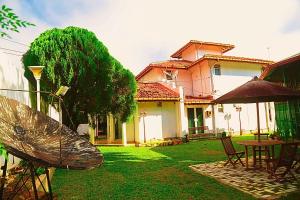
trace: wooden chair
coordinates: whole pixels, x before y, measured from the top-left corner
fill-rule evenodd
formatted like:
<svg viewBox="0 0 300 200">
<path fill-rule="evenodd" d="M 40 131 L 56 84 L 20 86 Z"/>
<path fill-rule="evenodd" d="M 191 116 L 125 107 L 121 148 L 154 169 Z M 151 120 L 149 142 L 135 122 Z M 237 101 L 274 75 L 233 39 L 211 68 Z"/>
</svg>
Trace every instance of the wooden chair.
<svg viewBox="0 0 300 200">
<path fill-rule="evenodd" d="M 277 182 L 278 181 L 283 181 L 286 179 L 291 178 L 295 180 L 296 180 L 295 176 L 294 175 L 291 171 L 296 154 L 297 150 L 297 144 L 293 143 L 289 143 L 285 144 L 282 144 L 280 152 L 279 158 L 275 159 L 276 158 L 268 159 L 266 160 L 267 164 L 267 170 L 270 174 L 269 178 L 275 178 Z M 287 177 L 288 173 L 291 177 Z"/>
<path fill-rule="evenodd" d="M 244 166 L 244 164 L 241 160 L 242 156 L 246 153 L 244 152 L 236 152 L 236 151 L 232 143 L 231 137 L 222 137 L 221 140 L 222 143 L 226 154 L 228 159 L 226 163 L 223 165 L 225 166 L 229 163 L 231 163 L 235 168 L 235 164 L 236 165 L 238 161 L 239 162 Z"/>
</svg>

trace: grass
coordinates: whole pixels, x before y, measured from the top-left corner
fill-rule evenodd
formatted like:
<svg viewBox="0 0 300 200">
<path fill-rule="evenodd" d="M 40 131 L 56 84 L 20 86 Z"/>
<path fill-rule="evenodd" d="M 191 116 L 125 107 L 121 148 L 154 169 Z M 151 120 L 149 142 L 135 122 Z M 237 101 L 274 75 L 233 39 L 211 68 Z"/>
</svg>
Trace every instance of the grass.
<svg viewBox="0 0 300 200">
<path fill-rule="evenodd" d="M 197 174 L 188 168 L 189 165 L 201 163 L 212 162 L 226 159 L 223 148 L 219 140 L 203 140 L 175 146 L 155 147 L 99 147 L 104 156 L 105 161 L 102 167 L 91 170 L 76 171 L 72 170 L 57 169 L 53 178 L 52 185 L 54 193 L 58 195 L 59 199 L 130 199 L 229 199 L 254 199 L 253 197 L 228 186 L 223 185 L 211 178 Z M 290 195 L 285 199 L 296 199 L 300 193 Z M 237 137 L 233 141 L 248 139 L 250 137 Z M 243 150 L 241 146 L 236 145 L 237 150 Z"/>
</svg>

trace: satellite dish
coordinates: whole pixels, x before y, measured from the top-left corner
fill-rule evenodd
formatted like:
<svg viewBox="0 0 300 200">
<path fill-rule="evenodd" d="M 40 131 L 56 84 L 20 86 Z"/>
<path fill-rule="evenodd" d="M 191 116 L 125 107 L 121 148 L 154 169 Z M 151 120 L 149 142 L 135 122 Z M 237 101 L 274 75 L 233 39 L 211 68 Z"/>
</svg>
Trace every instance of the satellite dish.
<svg viewBox="0 0 300 200">
<path fill-rule="evenodd" d="M 168 76 L 172 76 L 172 74 L 170 70 L 163 70 L 163 73 L 167 75 Z"/>
<path fill-rule="evenodd" d="M 4 146 L 8 153 L 27 161 L 33 166 L 31 167 L 38 166 L 77 169 L 90 169 L 99 166 L 103 163 L 103 156 L 89 141 L 70 129 L 51 118 L 40 112 L 32 110 L 31 108 L 15 100 L 0 95 L 0 141 Z M 4 193 L 1 190 L 0 193 Z"/>
<path fill-rule="evenodd" d="M 178 75 L 178 70 L 177 70 L 173 72 L 172 77 L 174 79 L 176 79 Z"/>
<path fill-rule="evenodd" d="M 173 80 L 175 80 L 177 78 L 178 74 L 178 70 L 174 71 L 168 70 L 163 70 L 164 75 L 165 74 Z"/>
<path fill-rule="evenodd" d="M 96 148 L 90 144 L 88 140 L 82 137 L 77 133 L 53 119 L 40 112 L 32 110 L 31 108 L 26 105 L 22 104 L 15 100 L 0 96 L 0 140 L 10 154 L 26 160 L 38 162 L 46 166 L 51 167 L 78 169 L 89 169 L 101 165 L 103 161 L 103 156 Z"/>
</svg>

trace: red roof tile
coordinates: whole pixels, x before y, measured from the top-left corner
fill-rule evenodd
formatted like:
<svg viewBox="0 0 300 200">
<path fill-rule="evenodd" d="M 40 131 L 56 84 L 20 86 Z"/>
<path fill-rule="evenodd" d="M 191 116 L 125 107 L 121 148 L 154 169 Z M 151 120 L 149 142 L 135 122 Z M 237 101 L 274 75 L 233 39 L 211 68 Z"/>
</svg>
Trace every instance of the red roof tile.
<svg viewBox="0 0 300 200">
<path fill-rule="evenodd" d="M 166 60 L 168 61 L 155 62 L 151 63 L 143 70 L 136 76 L 136 80 L 138 80 L 142 77 L 149 71 L 153 68 L 161 68 L 178 69 L 187 69 L 190 64 L 192 63 L 191 61 L 181 60 Z"/>
<path fill-rule="evenodd" d="M 173 54 L 170 56 L 173 58 L 181 58 L 181 53 L 186 49 L 192 45 L 195 44 L 205 45 L 210 46 L 219 46 L 223 48 L 222 54 L 223 53 L 224 53 L 234 48 L 234 45 L 229 44 L 217 43 L 213 42 L 209 42 L 194 40 L 190 40 L 190 41 L 178 50 Z"/>
<path fill-rule="evenodd" d="M 272 61 L 260 59 L 252 58 L 240 57 L 232 56 L 216 55 L 206 54 L 201 58 L 197 60 L 193 63 L 190 66 L 190 67 L 206 59 L 217 60 L 232 61 L 237 62 L 241 62 L 256 63 L 269 65 L 275 63 Z"/>
<path fill-rule="evenodd" d="M 167 68 L 185 69 L 186 68 L 192 63 L 192 61 L 182 60 L 168 60 L 166 61 L 156 62 L 150 63 L 150 66 L 160 67 Z"/>
<path fill-rule="evenodd" d="M 292 56 L 278 62 L 274 63 L 271 65 L 265 68 L 265 69 L 262 74 L 261 73 L 260 79 L 264 79 L 265 78 L 269 75 L 270 75 L 270 73 L 276 69 L 277 69 L 291 63 L 296 62 L 300 60 L 300 53 L 297 54 Z"/>
<path fill-rule="evenodd" d="M 153 101 L 157 100 L 162 101 L 174 101 L 179 100 L 179 94 L 173 90 L 159 83 L 138 83 L 138 88 L 136 98 L 139 101 L 148 101 L 152 100 Z"/>
<path fill-rule="evenodd" d="M 185 98 L 184 103 L 187 104 L 210 104 L 213 99 L 213 96 L 209 96 L 211 95 L 203 97 L 191 96 L 185 96 Z"/>
</svg>

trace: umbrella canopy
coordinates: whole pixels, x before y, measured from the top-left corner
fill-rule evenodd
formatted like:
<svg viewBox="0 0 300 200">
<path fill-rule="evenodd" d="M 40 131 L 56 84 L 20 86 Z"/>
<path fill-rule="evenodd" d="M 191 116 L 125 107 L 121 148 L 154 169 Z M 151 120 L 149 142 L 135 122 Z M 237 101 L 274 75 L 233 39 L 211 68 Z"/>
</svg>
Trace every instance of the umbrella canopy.
<svg viewBox="0 0 300 200">
<path fill-rule="evenodd" d="M 54 167 L 76 169 L 89 169 L 101 165 L 103 161 L 103 157 L 99 150 L 88 142 L 89 141 L 70 129 L 42 113 L 33 110 L 29 107 L 15 100 L 0 96 L 0 141 L 5 147 L 9 153 L 20 158 L 42 165 L 49 167 Z"/>
<path fill-rule="evenodd" d="M 257 115 L 258 137 L 259 142 L 260 140 L 260 130 L 259 111 L 259 107 L 258 102 L 280 102 L 295 99 L 300 99 L 300 92 L 289 88 L 283 87 L 273 83 L 267 81 L 261 80 L 256 77 L 248 82 L 229 92 L 224 95 L 213 101 L 213 103 L 225 104 L 238 103 L 256 103 Z"/>
<path fill-rule="evenodd" d="M 256 77 L 250 81 L 227 93 L 212 102 L 222 104 L 231 103 L 248 103 L 269 102 L 280 102 L 300 98 L 300 92 L 295 90 L 272 83 L 267 81 L 261 80 Z"/>
</svg>

